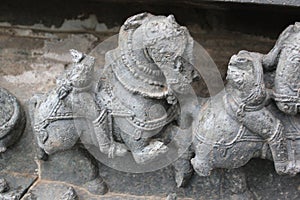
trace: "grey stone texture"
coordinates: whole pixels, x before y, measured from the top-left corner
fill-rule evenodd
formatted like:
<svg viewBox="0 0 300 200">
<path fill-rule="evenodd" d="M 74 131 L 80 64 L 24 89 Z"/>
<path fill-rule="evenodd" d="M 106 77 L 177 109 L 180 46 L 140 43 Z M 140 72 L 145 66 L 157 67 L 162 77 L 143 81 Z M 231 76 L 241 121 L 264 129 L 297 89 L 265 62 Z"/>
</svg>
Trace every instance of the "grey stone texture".
<svg viewBox="0 0 300 200">
<path fill-rule="evenodd" d="M 234 3 L 244 3 L 253 4 L 266 5 L 270 5 L 287 6 L 293 6 L 298 7 L 300 6 L 300 2 L 297 0 L 207 0 L 205 1 L 217 2 Z"/>
<path fill-rule="evenodd" d="M 220 169 L 213 171 L 210 177 L 200 177 L 195 174 L 185 188 L 177 188 L 172 167 L 168 167 L 155 172 L 140 174 L 133 174 L 116 171 L 99 163 L 95 164 L 93 159 L 89 157 L 80 157 L 86 153 L 78 146 L 63 154 L 57 153 L 44 162 L 36 159 L 38 146 L 29 120 L 22 139 L 4 154 L 1 154 L 0 164 L 1 170 L 1 177 L 5 178 L 9 185 L 13 194 L 5 193 L 5 195 L 18 196 L 24 199 L 63 199 L 74 189 L 79 199 L 166 199 L 169 194 L 176 193 L 178 199 L 274 199 L 275 195 L 279 199 L 299 199 L 300 187 L 300 176 L 291 177 L 279 176 L 275 172 L 272 162 L 255 159 L 242 168 L 243 172 L 235 178 L 245 180 L 239 183 L 238 187 L 231 187 L 232 182 L 228 182 L 227 176 L 233 178 L 232 172 Z M 54 48 L 47 48 L 52 45 L 66 44 L 65 51 L 61 45 L 61 52 L 68 52 L 74 41 L 71 37 L 84 43 L 83 48 L 79 50 L 87 53 L 107 37 L 115 34 L 118 32 L 108 32 L 102 35 L 60 33 L 62 34 L 30 33 L 24 37 L 23 31 L 21 37 L 15 29 L 10 29 L 17 34 L 13 34 L 2 28 L 0 38 L 2 47 L 1 56 L 9 59 L 1 60 L 0 79 L 1 86 L 8 88 L 19 98 L 27 113 L 31 113 L 32 105 L 29 101 L 32 94 L 45 92 L 55 87 L 55 77 L 62 73 L 65 68 L 70 68 L 70 62 L 65 62 L 61 57 L 61 53 L 57 54 Z M 228 32 L 197 33 L 191 26 L 189 29 L 194 39 L 204 46 L 218 64 L 223 79 L 225 79 L 229 57 L 242 49 L 266 53 L 271 49 L 276 41 L 261 37 Z M 105 181 L 109 187 L 109 192 L 105 195 L 95 195 L 88 191 L 88 186 L 82 184 L 99 174 Z M 98 49 L 90 53 L 100 56 L 95 67 L 98 71 L 104 64 L 104 52 L 94 52 Z M 200 84 L 198 93 L 203 96 L 207 96 L 208 92 L 203 83 Z M 115 48 L 115 43 L 107 46 L 108 50 Z M 86 165 L 75 165 L 81 162 L 93 164 Z M 237 191 L 231 191 L 240 187 L 239 195 L 236 195 Z M 74 194 L 69 196 L 74 199 Z M 247 186 L 243 185 L 246 180 Z M 27 115 L 28 120 L 32 119 Z"/>
</svg>

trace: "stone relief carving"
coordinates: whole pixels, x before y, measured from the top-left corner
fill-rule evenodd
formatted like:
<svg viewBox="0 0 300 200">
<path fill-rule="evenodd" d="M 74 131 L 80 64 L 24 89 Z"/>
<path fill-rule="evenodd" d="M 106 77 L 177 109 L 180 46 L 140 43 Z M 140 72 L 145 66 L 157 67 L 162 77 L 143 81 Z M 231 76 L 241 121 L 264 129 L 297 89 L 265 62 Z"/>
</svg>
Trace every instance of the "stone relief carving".
<svg viewBox="0 0 300 200">
<path fill-rule="evenodd" d="M 83 54 L 75 50 L 69 50 L 73 58 L 74 64 L 70 70 L 64 74 L 64 76 L 57 80 L 57 88 L 56 88 L 43 97 L 40 97 L 36 103 L 35 124 L 35 131 L 38 139 L 39 145 L 47 154 L 52 154 L 56 152 L 68 149 L 75 145 L 82 133 L 75 130 L 81 126 L 87 128 L 82 122 L 86 120 L 92 121 L 95 129 L 97 133 L 96 138 L 99 142 L 94 144 L 99 146 L 100 150 L 104 153 L 109 154 L 109 153 L 121 156 L 126 153 L 127 150 L 120 145 L 114 145 L 114 149 L 111 149 L 110 140 L 98 125 L 99 121 L 103 118 L 105 111 L 98 108 L 91 94 L 92 90 L 92 82 L 94 70 L 94 58 Z M 74 123 L 81 124 L 76 127 Z"/>
<path fill-rule="evenodd" d="M 8 191 L 10 188 L 6 180 L 2 178 L 0 180 L 0 193 L 4 193 Z"/>
<path fill-rule="evenodd" d="M 299 67 L 300 59 L 299 54 L 300 46 L 300 23 L 296 23 L 295 25 L 291 25 L 285 29 L 279 37 L 277 42 L 272 50 L 266 55 L 264 57 L 263 63 L 266 70 L 276 70 L 276 73 L 274 83 L 274 90 L 272 93 L 272 97 L 275 101 L 278 108 L 283 112 L 287 114 L 295 115 L 300 112 L 300 90 L 299 92 L 300 84 L 300 71 Z"/>
<path fill-rule="evenodd" d="M 294 175 L 300 172 L 299 161 L 299 97 L 299 85 L 300 81 L 299 70 L 299 38 L 300 33 L 299 24 L 298 23 L 288 27 L 280 36 L 274 48 L 266 55 L 244 51 L 239 52 L 239 54 L 232 56 L 228 66 L 227 77 L 228 82 L 223 92 L 213 97 L 201 107 L 196 123 L 194 131 L 196 136 L 194 143 L 196 156 L 191 161 L 196 172 L 201 176 L 208 176 L 212 169 L 219 168 L 233 169 L 243 166 L 253 157 L 258 157 L 270 159 L 274 161 L 275 169 L 278 174 L 287 174 Z M 274 79 L 268 75 L 263 75 L 263 68 L 267 70 L 272 70 L 276 69 Z M 264 82 L 264 78 L 270 81 L 274 88 L 266 88 Z"/>
<path fill-rule="evenodd" d="M 35 109 L 34 118 L 34 128 L 40 152 L 39 158 L 45 160 L 50 156 L 71 149 L 79 143 L 79 139 L 86 144 L 90 144 L 98 147 L 100 151 L 112 159 L 116 156 L 123 156 L 130 151 L 137 164 L 147 164 L 158 156 L 167 152 L 169 148 L 163 143 L 173 132 L 165 128 L 180 117 L 180 113 L 177 96 L 186 94 L 186 88 L 198 75 L 191 64 L 192 58 L 193 41 L 186 28 L 178 25 L 172 15 L 168 17 L 151 15 L 146 12 L 129 18 L 121 28 L 118 48 L 108 52 L 106 56 L 106 64 L 103 75 L 98 83 L 95 91 L 93 91 L 93 76 L 94 58 L 74 50 L 70 50 L 73 57 L 73 66 L 57 79 L 57 87 L 44 95 L 36 95 L 33 99 Z M 178 185 L 183 185 L 184 179 L 193 175 L 190 163 L 188 173 L 178 175 Z M 183 165 L 173 165 L 178 169 Z M 181 124 L 188 123 L 179 119 Z M 95 185 L 99 182 L 91 180 Z M 102 179 L 99 176 L 96 180 Z M 100 184 L 104 184 L 101 180 Z"/>
<path fill-rule="evenodd" d="M 25 116 L 23 111 L 18 101 L 15 96 L 14 96 L 6 90 L 2 88 L 0 88 L 0 153 L 4 153 L 6 151 L 8 147 L 14 144 L 20 137 L 24 129 L 25 125 Z"/>
<path fill-rule="evenodd" d="M 187 142 L 185 137 L 189 137 L 188 128 L 193 127 L 192 133 L 195 137 L 193 143 L 174 164 L 177 186 L 184 186 L 193 174 L 194 169 L 199 176 L 209 176 L 212 170 L 217 168 L 234 169 L 243 166 L 252 158 L 258 157 L 273 160 L 276 173 L 294 175 L 300 172 L 300 134 L 299 113 L 300 73 L 299 69 L 300 27 L 298 23 L 289 27 L 282 33 L 273 49 L 266 55 L 254 52 L 242 51 L 231 57 L 228 67 L 227 78 L 228 83 L 223 91 L 212 97 L 197 109 L 197 102 L 189 98 L 189 90 L 187 86 L 199 75 L 193 66 L 193 40 L 186 28 L 178 25 L 173 16 L 165 17 L 142 13 L 129 18 L 121 28 L 119 36 L 119 46 L 106 54 L 104 71 L 94 90 L 93 85 L 94 58 L 74 50 L 70 51 L 73 57 L 73 66 L 57 82 L 57 87 L 43 96 L 36 96 L 35 101 L 34 128 L 41 154 L 39 158 L 47 160 L 47 156 L 70 149 L 79 144 L 81 139 L 85 143 L 96 146 L 100 151 L 112 159 L 131 153 L 137 164 L 147 164 L 160 155 L 168 152 L 165 138 L 174 137 L 179 151 L 182 144 Z M 106 185 L 100 176 L 88 181 L 102 185 L 101 193 L 106 193 Z M 233 187 L 233 193 L 245 192 L 245 181 L 240 181 L 243 187 L 239 190 Z M 275 88 L 267 88 L 264 79 L 270 79 Z M 275 71 L 274 81 L 263 70 Z M 70 189 L 69 193 L 74 196 L 66 199 L 76 199 L 76 193 Z M 237 176 L 245 180 L 243 173 L 236 171 Z M 179 106 L 178 98 L 185 100 Z M 235 174 L 231 170 L 227 174 Z M 93 132 L 86 132 L 92 128 Z"/>
<path fill-rule="evenodd" d="M 57 79 L 57 87 L 45 95 L 37 95 L 32 99 L 35 108 L 34 119 L 34 130 L 37 140 L 39 148 L 39 158 L 43 160 L 47 160 L 49 155 L 51 155 L 71 149 L 80 143 L 79 138 L 93 140 L 95 145 L 100 146 L 100 150 L 108 154 L 111 147 L 106 145 L 111 144 L 103 131 L 96 132 L 102 140 L 98 145 L 97 138 L 92 132 L 86 137 L 81 134 L 86 134 L 85 129 L 89 130 L 89 126 L 95 127 L 96 131 L 98 127 L 93 122 L 98 116 L 100 112 L 91 95 L 92 83 L 92 78 L 94 71 L 94 58 L 84 54 L 75 50 L 70 50 L 73 60 L 73 65 L 70 70 L 66 71 L 61 77 Z M 102 194 L 107 192 L 106 184 L 98 174 L 99 173 L 89 173 L 88 177 L 84 177 L 89 180 L 85 185 L 89 190 L 89 186 L 95 184 L 100 186 L 89 191 L 97 194 Z M 122 155 L 128 151 L 120 146 L 116 146 L 110 154 Z M 92 161 L 87 163 L 85 169 L 97 169 L 97 167 Z M 86 155 L 77 153 L 76 156 L 81 157 Z M 89 160 L 86 158 L 82 158 L 82 160 Z"/>
<path fill-rule="evenodd" d="M 300 49 L 300 23 L 298 22 L 286 28 L 279 37 L 277 42 L 272 50 L 266 55 L 265 55 L 263 60 L 264 68 L 272 73 L 275 73 L 275 77 L 268 74 L 266 75 L 266 79 L 271 80 L 271 86 L 273 86 L 270 91 L 271 98 L 275 101 L 276 105 L 272 104 L 268 108 L 277 115 L 281 120 L 284 126 L 284 133 L 288 144 L 289 160 L 294 174 L 299 173 L 300 169 L 300 113 L 300 57 L 299 53 Z M 269 77 L 273 77 L 273 79 Z"/>
<path fill-rule="evenodd" d="M 265 107 L 266 96 L 266 91 L 263 79 L 262 56 L 256 53 L 242 51 L 237 55 L 232 56 L 228 66 L 227 77 L 228 82 L 224 90 L 214 97 L 201 108 L 196 122 L 195 135 L 195 147 L 196 157 L 192 159 L 192 163 L 197 173 L 203 176 L 209 175 L 211 170 L 215 168 L 237 168 L 243 166 L 253 157 L 265 157 L 267 144 L 271 151 L 277 173 L 281 174 L 285 174 L 289 172 L 289 165 L 286 138 L 283 132 L 283 126 L 279 119 L 275 116 Z"/>
<path fill-rule="evenodd" d="M 178 106 L 176 98 L 173 94 L 174 91 L 183 88 L 171 88 L 171 85 L 183 85 L 183 81 L 179 80 L 174 76 L 176 72 L 174 68 L 174 62 L 176 58 L 182 56 L 188 59 L 192 59 L 192 55 L 193 41 L 186 28 L 178 25 L 172 15 L 167 17 L 161 16 L 154 16 L 147 13 L 143 13 L 132 17 L 127 20 L 122 27 L 119 34 L 119 47 L 106 53 L 106 65 L 104 75 L 98 86 L 97 97 L 97 102 L 100 107 L 104 107 L 109 110 L 108 119 L 113 120 L 110 130 L 115 130 L 114 133 L 108 133 L 123 142 L 128 147 L 137 163 L 144 164 L 151 161 L 159 155 L 167 152 L 167 147 L 162 140 L 156 140 L 163 135 L 164 127 L 174 121 L 178 115 Z M 192 71 L 190 71 L 191 76 L 186 78 L 192 80 Z"/>
</svg>

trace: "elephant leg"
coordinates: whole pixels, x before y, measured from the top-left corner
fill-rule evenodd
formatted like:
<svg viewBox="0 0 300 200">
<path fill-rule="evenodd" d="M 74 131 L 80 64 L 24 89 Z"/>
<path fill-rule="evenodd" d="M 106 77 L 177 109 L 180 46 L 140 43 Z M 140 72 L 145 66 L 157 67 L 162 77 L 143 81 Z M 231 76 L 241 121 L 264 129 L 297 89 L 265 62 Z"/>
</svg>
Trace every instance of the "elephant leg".
<svg viewBox="0 0 300 200">
<path fill-rule="evenodd" d="M 288 165 L 289 165 L 288 157 L 288 153 L 287 140 L 283 132 L 283 126 L 280 120 L 278 119 L 271 113 L 265 108 L 258 111 L 250 112 L 246 112 L 243 122 L 245 126 L 253 132 L 256 133 L 266 140 L 271 150 L 274 162 L 276 172 L 279 174 L 285 174 L 289 173 Z"/>
<path fill-rule="evenodd" d="M 189 129 L 182 129 L 177 126 L 171 125 L 166 129 L 166 131 L 170 137 L 174 140 L 178 150 L 179 159 L 178 159 L 172 164 L 175 172 L 175 180 L 177 184 L 177 187 L 184 187 L 188 182 L 192 176 L 194 172 L 191 162 L 192 157 L 194 157 L 194 152 L 192 146 L 192 131 Z"/>
<path fill-rule="evenodd" d="M 194 172 L 193 167 L 191 163 L 191 158 L 192 158 L 194 154 L 192 149 L 190 146 L 181 156 L 181 157 L 174 162 L 173 165 L 175 172 L 175 180 L 178 188 L 179 187 L 183 187 L 186 185 L 193 175 Z"/>
</svg>

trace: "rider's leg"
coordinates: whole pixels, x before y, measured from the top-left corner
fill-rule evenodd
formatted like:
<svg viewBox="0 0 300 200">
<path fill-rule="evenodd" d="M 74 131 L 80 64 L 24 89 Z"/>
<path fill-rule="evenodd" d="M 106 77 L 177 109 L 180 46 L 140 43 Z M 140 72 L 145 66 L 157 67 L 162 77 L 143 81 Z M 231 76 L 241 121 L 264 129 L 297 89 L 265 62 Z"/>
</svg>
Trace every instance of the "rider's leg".
<svg viewBox="0 0 300 200">
<path fill-rule="evenodd" d="M 115 156 L 123 156 L 128 152 L 126 148 L 123 144 L 115 142 L 114 141 L 112 137 L 109 137 L 110 134 L 112 134 L 112 125 L 110 120 L 111 116 L 108 115 L 106 110 L 103 110 L 99 115 L 97 119 L 93 121 L 93 125 L 96 137 L 98 142 L 99 148 L 101 152 L 107 154 L 111 159 Z"/>
<path fill-rule="evenodd" d="M 126 133 L 122 131 L 120 131 L 120 136 L 121 134 L 122 139 L 126 145 L 131 151 L 134 158 L 136 162 L 140 164 L 144 164 L 151 161 L 159 155 L 166 152 L 167 148 L 162 142 L 158 141 L 153 141 L 152 138 L 140 137 L 138 138 Z"/>
<path fill-rule="evenodd" d="M 96 104 L 91 94 L 84 92 L 72 96 L 72 105 L 75 116 L 82 116 L 88 119 L 89 123 L 92 121 L 94 131 L 94 135 L 97 140 L 97 143 L 101 152 L 108 155 L 110 157 L 119 156 L 123 156 L 128 152 L 124 145 L 113 141 L 113 137 L 109 137 L 111 133 L 110 127 L 113 124 L 109 124 L 109 119 L 110 117 L 105 109 L 100 111 L 99 112 L 100 108 Z M 91 132 L 87 134 L 92 134 Z"/>
<path fill-rule="evenodd" d="M 271 113 L 265 108 L 258 111 L 246 112 L 244 116 L 243 123 L 245 126 L 253 132 L 259 135 L 266 140 L 270 147 L 272 154 L 275 166 L 277 173 L 282 174 L 287 173 L 288 159 L 287 141 L 283 133 L 283 126 L 279 120 Z"/>
</svg>

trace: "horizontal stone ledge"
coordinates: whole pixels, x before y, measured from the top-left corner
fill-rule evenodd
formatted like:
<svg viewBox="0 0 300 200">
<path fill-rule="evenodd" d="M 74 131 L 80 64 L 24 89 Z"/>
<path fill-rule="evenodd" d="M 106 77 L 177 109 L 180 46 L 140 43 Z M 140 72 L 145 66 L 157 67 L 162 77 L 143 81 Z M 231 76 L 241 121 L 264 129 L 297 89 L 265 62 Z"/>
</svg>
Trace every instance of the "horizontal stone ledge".
<svg viewBox="0 0 300 200">
<path fill-rule="evenodd" d="M 260 4 L 272 5 L 287 6 L 293 6 L 300 7 L 300 1 L 298 0 L 204 0 L 207 2 L 219 2 L 236 3 L 243 3 Z M 195 0 L 200 2 L 202 1 L 200 0 Z"/>
<path fill-rule="evenodd" d="M 248 4 L 267 5 L 285 6 L 300 7 L 300 1 L 298 0 L 184 0 L 186 1 L 178 0 L 168 0 L 164 1 L 158 0 L 92 0 L 90 1 L 99 2 L 105 2 L 122 3 L 126 2 L 135 3 L 145 3 L 149 4 L 152 3 L 162 3 L 160 4 L 169 3 L 182 3 L 189 4 L 189 3 L 193 4 L 217 3 L 215 2 L 230 3 L 237 3 Z"/>
</svg>

